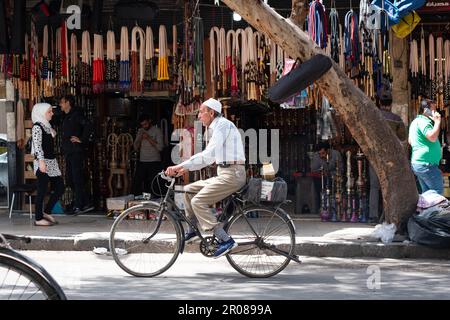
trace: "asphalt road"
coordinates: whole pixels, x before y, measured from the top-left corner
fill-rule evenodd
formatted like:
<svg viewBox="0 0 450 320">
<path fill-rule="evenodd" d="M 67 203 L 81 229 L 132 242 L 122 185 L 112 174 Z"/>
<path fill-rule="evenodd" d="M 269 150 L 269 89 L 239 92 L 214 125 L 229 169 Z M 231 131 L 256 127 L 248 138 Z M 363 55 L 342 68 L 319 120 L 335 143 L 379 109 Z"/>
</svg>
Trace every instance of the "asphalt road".
<svg viewBox="0 0 450 320">
<path fill-rule="evenodd" d="M 118 267 L 110 256 L 97 255 L 92 252 L 66 251 L 62 252 L 48 251 L 22 251 L 43 265 L 59 282 L 69 299 L 93 300 L 98 299 L 109 299 L 134 300 L 138 299 L 163 300 L 185 300 L 234 299 L 252 300 L 317 299 L 430 299 L 450 299 L 450 261 L 433 260 L 362 259 L 301 257 L 302 265 L 291 262 L 284 271 L 274 277 L 266 279 L 250 279 L 239 274 L 229 265 L 225 257 L 214 260 L 195 253 L 183 253 L 168 272 L 154 278 L 137 278 L 127 274 Z"/>
</svg>

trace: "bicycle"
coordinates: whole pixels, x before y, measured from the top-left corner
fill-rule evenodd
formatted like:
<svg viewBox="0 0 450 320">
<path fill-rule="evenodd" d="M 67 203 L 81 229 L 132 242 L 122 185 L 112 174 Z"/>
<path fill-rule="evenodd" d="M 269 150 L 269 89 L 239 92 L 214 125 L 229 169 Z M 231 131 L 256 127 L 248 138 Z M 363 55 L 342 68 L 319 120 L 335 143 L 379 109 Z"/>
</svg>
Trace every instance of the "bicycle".
<svg viewBox="0 0 450 320">
<path fill-rule="evenodd" d="M 109 241 L 110 251 L 115 261 L 125 272 L 138 277 L 153 277 L 161 274 L 172 266 L 180 253 L 184 252 L 185 244 L 183 222 L 187 224 L 196 232 L 200 239 L 200 252 L 207 257 L 212 257 L 219 243 L 215 235 L 203 236 L 194 224 L 184 214 L 176 204 L 172 196 L 176 191 L 174 190 L 175 178 L 167 177 L 162 171 L 158 176 L 169 182 L 166 193 L 161 202 L 146 201 L 125 210 L 117 217 L 111 228 Z M 302 263 L 295 254 L 295 227 L 289 215 L 279 206 L 275 207 L 247 204 L 244 198 L 245 187 L 223 200 L 223 212 L 218 217 L 218 221 L 224 224 L 224 229 L 239 245 L 228 253 L 226 257 L 231 266 L 240 273 L 248 277 L 263 278 L 274 276 L 283 270 L 291 260 Z M 260 218 L 249 218 L 258 214 Z"/>
<path fill-rule="evenodd" d="M 0 300 L 66 300 L 66 296 L 61 288 L 51 275 L 39 264 L 33 260 L 12 249 L 7 240 L 19 240 L 28 243 L 32 240 L 28 237 L 0 234 Z"/>
</svg>

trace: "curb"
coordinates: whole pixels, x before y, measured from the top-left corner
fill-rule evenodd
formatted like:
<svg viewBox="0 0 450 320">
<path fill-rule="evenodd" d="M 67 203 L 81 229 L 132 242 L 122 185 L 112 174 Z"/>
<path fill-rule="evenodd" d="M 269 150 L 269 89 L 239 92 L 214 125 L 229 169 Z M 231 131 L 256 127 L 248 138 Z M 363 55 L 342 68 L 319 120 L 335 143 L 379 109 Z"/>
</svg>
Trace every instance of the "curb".
<svg viewBox="0 0 450 320">
<path fill-rule="evenodd" d="M 338 257 L 353 258 L 362 257 L 383 258 L 406 259 L 450 259 L 450 249 L 436 249 L 412 243 L 395 243 L 385 244 L 378 242 L 352 241 L 336 240 L 332 242 L 321 242 L 303 241 L 296 244 L 295 253 L 301 256 L 326 257 Z M 95 238 L 63 237 L 40 237 L 34 236 L 29 244 L 19 241 L 11 241 L 11 246 L 17 250 L 35 250 L 58 251 L 91 251 L 96 247 L 104 247 L 109 249 L 109 239 L 103 237 Z M 193 243 L 185 246 L 184 252 L 195 253 L 200 253 L 198 243 Z"/>
</svg>

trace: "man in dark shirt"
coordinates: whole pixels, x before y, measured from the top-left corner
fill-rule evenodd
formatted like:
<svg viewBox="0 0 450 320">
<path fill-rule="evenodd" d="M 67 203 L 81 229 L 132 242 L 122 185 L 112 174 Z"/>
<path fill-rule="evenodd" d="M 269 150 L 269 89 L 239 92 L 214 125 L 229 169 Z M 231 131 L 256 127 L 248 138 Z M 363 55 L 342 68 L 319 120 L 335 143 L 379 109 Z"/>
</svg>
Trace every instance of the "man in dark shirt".
<svg viewBox="0 0 450 320">
<path fill-rule="evenodd" d="M 399 139 L 406 153 L 406 137 L 407 139 L 406 127 L 404 123 L 399 115 L 395 114 L 391 111 L 392 97 L 391 92 L 387 90 L 381 92 L 379 100 L 380 104 L 380 110 L 385 120 L 389 126 L 393 131 Z M 375 223 L 379 222 L 381 215 L 379 207 L 380 207 L 380 187 L 379 180 L 375 171 L 369 162 L 370 195 L 369 202 L 369 223 Z"/>
<path fill-rule="evenodd" d="M 59 104 L 64 114 L 62 126 L 62 142 L 61 146 L 65 157 L 66 165 L 66 183 L 70 186 L 74 193 L 74 202 L 72 208 L 71 214 L 77 214 L 87 212 L 95 209 L 89 203 L 88 195 L 85 189 L 84 164 L 87 143 L 92 139 L 93 133 L 93 127 L 89 120 L 83 115 L 82 111 L 75 107 L 75 100 L 73 96 L 63 96 L 60 100 Z"/>
</svg>

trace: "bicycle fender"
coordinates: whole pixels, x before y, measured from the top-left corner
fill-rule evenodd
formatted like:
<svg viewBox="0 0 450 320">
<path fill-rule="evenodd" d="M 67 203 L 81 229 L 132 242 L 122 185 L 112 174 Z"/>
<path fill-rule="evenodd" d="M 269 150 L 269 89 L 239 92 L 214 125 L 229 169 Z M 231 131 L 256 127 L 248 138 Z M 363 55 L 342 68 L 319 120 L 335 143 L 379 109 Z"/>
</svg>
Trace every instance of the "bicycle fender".
<svg viewBox="0 0 450 320">
<path fill-rule="evenodd" d="M 56 281 L 47 271 L 44 267 L 37 262 L 26 256 L 14 250 L 6 248 L 0 248 L 0 254 L 8 258 L 13 259 L 27 266 L 31 269 L 38 273 L 39 275 L 45 279 L 51 284 L 61 297 L 66 298 L 65 294 L 59 285 Z"/>
</svg>

